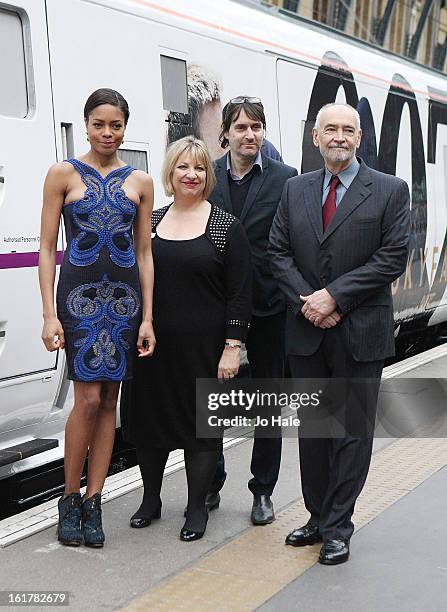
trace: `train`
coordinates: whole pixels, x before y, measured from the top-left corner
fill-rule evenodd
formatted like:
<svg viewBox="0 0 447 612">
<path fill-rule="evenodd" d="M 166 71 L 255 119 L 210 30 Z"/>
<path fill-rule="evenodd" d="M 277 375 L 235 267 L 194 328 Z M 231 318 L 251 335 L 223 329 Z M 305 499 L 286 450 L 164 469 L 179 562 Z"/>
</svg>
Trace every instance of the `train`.
<svg viewBox="0 0 447 612">
<path fill-rule="evenodd" d="M 123 160 L 154 176 L 156 208 L 167 203 L 159 177 L 167 143 L 189 133 L 205 140 L 214 159 L 223 154 L 218 139 L 222 108 L 226 101 L 241 94 L 262 99 L 267 117 L 267 138 L 280 151 L 284 161 L 305 173 L 322 166 L 322 158 L 310 139 L 318 108 L 329 102 L 347 102 L 359 111 L 364 136 L 358 154 L 373 168 L 405 178 L 410 187 L 412 228 L 406 272 L 392 285 L 397 340 L 410 332 L 425 335 L 442 328 L 447 319 L 447 78 L 442 73 L 320 25 L 245 0 L 195 1 L 167 0 L 0 0 L 0 50 L 2 55 L 0 109 L 0 481 L 62 459 L 64 425 L 73 402 L 73 389 L 67 378 L 64 352 L 47 353 L 41 340 L 42 314 L 37 272 L 42 186 L 48 166 L 87 151 L 83 105 L 90 92 L 102 86 L 119 90 L 129 102 L 131 115 L 120 154 Z M 58 241 L 58 263 L 62 258 L 66 236 L 61 225 Z"/>
</svg>

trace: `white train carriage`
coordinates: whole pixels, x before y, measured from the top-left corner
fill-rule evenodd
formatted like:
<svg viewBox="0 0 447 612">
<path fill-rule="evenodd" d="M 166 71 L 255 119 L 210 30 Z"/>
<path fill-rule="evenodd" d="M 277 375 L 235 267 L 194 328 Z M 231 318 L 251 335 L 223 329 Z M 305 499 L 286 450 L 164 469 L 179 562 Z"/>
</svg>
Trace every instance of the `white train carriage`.
<svg viewBox="0 0 447 612">
<path fill-rule="evenodd" d="M 48 167 L 54 162 L 82 154 L 87 148 L 82 112 L 85 99 L 94 89 L 105 86 L 117 89 L 127 98 L 131 111 L 122 157 L 128 162 L 151 173 L 155 180 L 156 207 L 165 204 L 159 177 L 167 140 L 192 132 L 204 138 L 215 157 L 221 153 L 217 141 L 221 104 L 237 95 L 259 96 L 264 102 L 268 123 L 268 138 L 280 149 L 286 162 L 306 172 L 321 166 L 321 159 L 309 137 L 318 108 L 329 101 L 346 101 L 359 108 L 364 135 L 360 153 L 368 164 L 408 180 L 412 197 L 412 238 L 407 270 L 393 286 L 397 326 L 417 325 L 422 329 L 442 323 L 447 317 L 447 263 L 445 258 L 447 217 L 447 80 L 443 75 L 323 27 L 229 0 L 212 3 L 202 0 L 0 0 L 0 288 L 0 478 L 43 464 L 63 456 L 63 427 L 72 403 L 72 389 L 65 376 L 64 353 L 47 353 L 40 339 L 42 321 L 37 269 L 42 184 Z M 57 249 L 60 256 L 65 245 L 62 228 Z"/>
</svg>

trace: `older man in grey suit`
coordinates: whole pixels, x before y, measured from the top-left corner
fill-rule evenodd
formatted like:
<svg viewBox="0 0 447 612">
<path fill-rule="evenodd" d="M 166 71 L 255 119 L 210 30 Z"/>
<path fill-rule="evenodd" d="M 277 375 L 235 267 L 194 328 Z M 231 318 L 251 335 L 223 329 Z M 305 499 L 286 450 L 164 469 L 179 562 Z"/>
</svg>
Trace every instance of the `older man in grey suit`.
<svg viewBox="0 0 447 612">
<path fill-rule="evenodd" d="M 408 186 L 403 180 L 371 169 L 354 155 L 361 139 L 360 119 L 356 109 L 344 104 L 329 104 L 319 110 L 313 132 L 313 143 L 319 148 L 325 163 L 325 168 L 288 180 L 270 234 L 270 253 L 273 272 L 288 302 L 286 330 L 286 351 L 291 377 L 323 378 L 368 379 L 366 389 L 372 408 L 362 436 L 348 432 L 341 437 L 323 438 L 308 437 L 305 421 L 300 429 L 300 459 L 303 496 L 310 518 L 308 523 L 290 533 L 285 540 L 288 545 L 301 546 L 323 541 L 319 559 L 321 564 L 334 565 L 348 560 L 349 543 L 354 527 L 351 520 L 356 500 L 366 480 L 371 456 L 375 408 L 384 359 L 394 354 L 393 310 L 390 284 L 404 272 L 407 256 L 410 219 Z M 358 415 L 358 406 L 344 405 L 347 420 Z"/>
</svg>

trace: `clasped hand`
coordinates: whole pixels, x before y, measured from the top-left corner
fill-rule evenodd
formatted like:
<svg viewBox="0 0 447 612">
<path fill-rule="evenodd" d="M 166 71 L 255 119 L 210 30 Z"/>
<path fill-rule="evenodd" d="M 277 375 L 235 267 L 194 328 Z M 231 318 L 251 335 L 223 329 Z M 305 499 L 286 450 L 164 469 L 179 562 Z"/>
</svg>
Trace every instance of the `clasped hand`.
<svg viewBox="0 0 447 612">
<path fill-rule="evenodd" d="M 341 316 L 336 310 L 337 305 L 334 299 L 326 289 L 320 289 L 309 295 L 305 296 L 299 295 L 300 299 L 304 302 L 301 311 L 304 317 L 315 326 L 323 329 L 327 329 L 335 326 L 341 321 Z"/>
</svg>

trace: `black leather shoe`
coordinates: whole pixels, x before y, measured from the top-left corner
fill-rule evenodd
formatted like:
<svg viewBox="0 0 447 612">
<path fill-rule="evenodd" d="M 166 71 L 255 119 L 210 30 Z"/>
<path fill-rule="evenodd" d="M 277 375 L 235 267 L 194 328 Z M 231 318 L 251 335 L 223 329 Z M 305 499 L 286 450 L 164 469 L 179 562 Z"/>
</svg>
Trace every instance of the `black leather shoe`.
<svg viewBox="0 0 447 612">
<path fill-rule="evenodd" d="M 205 532 L 206 531 L 195 531 L 183 528 L 180 533 L 180 540 L 185 541 L 192 541 L 197 540 L 202 538 Z"/>
<path fill-rule="evenodd" d="M 138 529 L 146 527 L 150 525 L 153 519 L 160 519 L 161 515 L 161 506 L 162 508 L 161 501 L 158 508 L 152 515 L 147 517 L 139 516 L 139 510 L 131 517 L 130 522 L 130 527 Z"/>
<path fill-rule="evenodd" d="M 180 532 L 180 540 L 185 541 L 192 541 L 197 540 L 202 538 L 206 530 L 208 519 L 208 511 L 207 511 L 203 530 L 198 531 L 190 529 L 183 527 Z"/>
<path fill-rule="evenodd" d="M 206 497 L 205 504 L 206 508 L 210 511 L 211 511 L 218 508 L 221 500 L 219 492 L 209 492 Z"/>
<path fill-rule="evenodd" d="M 310 524 L 306 524 L 306 525 L 300 528 L 296 529 L 287 535 L 285 542 L 286 544 L 297 547 L 301 546 L 312 545 L 318 542 L 322 541 L 318 526 Z"/>
<path fill-rule="evenodd" d="M 319 557 L 319 563 L 327 565 L 337 565 L 346 562 L 349 558 L 349 541 L 333 539 L 325 541 L 321 549 Z"/>
<path fill-rule="evenodd" d="M 251 522 L 255 525 L 266 525 L 271 523 L 275 520 L 275 516 L 272 502 L 269 495 L 254 495 L 252 508 L 251 515 Z"/>
<path fill-rule="evenodd" d="M 209 492 L 206 496 L 205 505 L 209 512 L 210 511 L 219 508 L 220 503 L 221 499 L 219 492 Z M 187 508 L 185 506 L 184 513 L 184 517 L 186 517 Z"/>
</svg>

